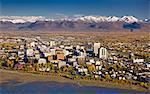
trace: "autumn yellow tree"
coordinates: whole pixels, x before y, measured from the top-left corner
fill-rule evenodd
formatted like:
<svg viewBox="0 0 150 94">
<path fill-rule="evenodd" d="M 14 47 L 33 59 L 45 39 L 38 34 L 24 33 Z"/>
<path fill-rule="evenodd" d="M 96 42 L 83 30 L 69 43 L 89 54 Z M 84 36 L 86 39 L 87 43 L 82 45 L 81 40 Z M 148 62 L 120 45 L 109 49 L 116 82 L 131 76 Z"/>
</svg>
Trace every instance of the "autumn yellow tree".
<svg viewBox="0 0 150 94">
<path fill-rule="evenodd" d="M 14 61 L 8 60 L 7 61 L 7 67 L 12 68 L 13 68 L 14 64 Z"/>
<path fill-rule="evenodd" d="M 89 73 L 91 74 L 95 71 L 96 71 L 95 65 L 89 65 L 88 68 Z"/>
</svg>

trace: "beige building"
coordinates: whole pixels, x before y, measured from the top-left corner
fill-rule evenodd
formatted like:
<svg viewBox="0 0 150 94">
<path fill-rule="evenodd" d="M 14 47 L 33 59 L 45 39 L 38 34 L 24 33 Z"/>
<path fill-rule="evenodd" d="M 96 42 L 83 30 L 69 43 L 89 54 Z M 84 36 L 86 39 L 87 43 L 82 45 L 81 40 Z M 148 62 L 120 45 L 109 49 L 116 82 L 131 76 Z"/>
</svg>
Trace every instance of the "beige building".
<svg viewBox="0 0 150 94">
<path fill-rule="evenodd" d="M 94 43 L 94 52 L 95 56 L 98 56 L 98 50 L 100 47 L 100 43 Z"/>
<path fill-rule="evenodd" d="M 57 60 L 64 60 L 65 58 L 64 53 L 57 53 Z"/>
</svg>

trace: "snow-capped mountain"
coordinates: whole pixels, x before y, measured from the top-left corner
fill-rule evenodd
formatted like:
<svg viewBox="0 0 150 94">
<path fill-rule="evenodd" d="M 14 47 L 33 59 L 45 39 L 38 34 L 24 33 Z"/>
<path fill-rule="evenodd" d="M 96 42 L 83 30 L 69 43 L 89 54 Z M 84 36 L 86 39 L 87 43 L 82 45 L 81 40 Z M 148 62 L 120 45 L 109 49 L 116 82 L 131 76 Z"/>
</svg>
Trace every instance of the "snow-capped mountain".
<svg viewBox="0 0 150 94">
<path fill-rule="evenodd" d="M 0 21 L 5 22 L 20 23 L 30 22 L 43 21 L 59 21 L 57 20 L 64 21 L 62 20 L 69 21 L 78 21 L 93 22 L 97 22 L 95 23 L 104 22 L 112 22 L 121 21 L 129 23 L 130 23 L 136 22 L 141 21 L 136 18 L 132 16 L 124 16 L 120 18 L 115 16 L 107 16 L 109 17 L 103 16 L 85 16 L 73 18 L 74 17 L 70 18 L 54 19 L 48 19 L 43 16 L 0 16 Z"/>
<path fill-rule="evenodd" d="M 131 23 L 141 21 L 136 18 L 132 16 L 123 16 L 120 20 L 120 21 L 124 21 L 128 23 Z"/>
<path fill-rule="evenodd" d="M 145 22 L 150 23 L 150 18 L 148 18 L 144 20 Z"/>
<path fill-rule="evenodd" d="M 149 29 L 148 29 L 150 24 L 148 19 L 142 21 L 132 16 L 125 16 L 121 17 L 111 16 L 83 16 L 71 17 L 67 17 L 61 18 L 61 17 L 57 19 L 51 19 L 41 16 L 0 16 L 0 30 L 37 30 L 73 30 L 73 31 L 80 30 L 89 30 L 94 31 L 92 30 L 105 31 L 119 31 L 132 30 L 149 31 Z"/>
<path fill-rule="evenodd" d="M 102 22 L 107 21 L 107 17 L 103 16 L 82 16 L 84 17 L 76 18 L 76 21 L 81 20 L 81 21 L 94 22 Z"/>
<path fill-rule="evenodd" d="M 42 21 L 46 21 L 47 19 L 45 17 L 41 16 L 0 16 L 0 21 L 5 22 L 19 23 L 31 22 Z"/>
<path fill-rule="evenodd" d="M 107 19 L 107 21 L 112 22 L 119 21 L 120 18 L 115 16 L 109 16 Z"/>
<path fill-rule="evenodd" d="M 124 16 L 120 18 L 115 16 L 107 16 L 109 17 L 103 16 L 83 16 L 85 17 L 76 18 L 76 20 L 78 20 L 90 22 L 112 22 L 121 21 L 129 23 L 130 23 L 136 22 L 141 21 L 136 18 L 132 16 Z"/>
</svg>

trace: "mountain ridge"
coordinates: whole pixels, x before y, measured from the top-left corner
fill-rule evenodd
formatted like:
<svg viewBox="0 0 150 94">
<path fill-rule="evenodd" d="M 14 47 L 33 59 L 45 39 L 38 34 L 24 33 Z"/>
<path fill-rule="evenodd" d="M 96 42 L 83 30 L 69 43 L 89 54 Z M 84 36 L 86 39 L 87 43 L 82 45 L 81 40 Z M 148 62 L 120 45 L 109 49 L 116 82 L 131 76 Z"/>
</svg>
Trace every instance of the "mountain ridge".
<svg viewBox="0 0 150 94">
<path fill-rule="evenodd" d="M 136 30 L 149 31 L 149 26 L 150 24 L 148 19 L 146 20 L 139 20 L 136 18 L 132 16 L 124 16 L 120 18 L 115 16 L 108 16 L 110 17 L 102 16 L 84 16 L 72 18 L 53 19 L 47 19 L 46 17 L 40 16 L 21 16 L 23 17 L 15 16 L 0 16 L 0 29 L 3 30 L 21 30 L 19 31 L 26 30 L 71 30 L 77 31 L 75 30 L 90 30 L 110 31 L 117 31 L 132 30 Z"/>
<path fill-rule="evenodd" d="M 121 21 L 129 23 L 136 22 L 143 22 L 147 19 L 141 20 L 140 20 L 133 16 L 124 16 L 120 17 L 114 16 L 95 16 L 89 15 L 91 16 L 86 16 L 72 17 L 68 18 L 70 17 L 66 18 L 68 17 L 64 18 L 63 17 L 61 18 L 56 19 L 48 18 L 47 18 L 43 16 L 0 16 L 0 21 L 4 22 L 9 21 L 7 22 L 18 23 L 32 22 L 39 21 L 56 21 L 60 20 L 63 21 L 61 20 L 73 21 L 77 21 L 82 20 L 80 21 L 95 22 L 106 22 L 104 21 L 109 22 Z"/>
</svg>

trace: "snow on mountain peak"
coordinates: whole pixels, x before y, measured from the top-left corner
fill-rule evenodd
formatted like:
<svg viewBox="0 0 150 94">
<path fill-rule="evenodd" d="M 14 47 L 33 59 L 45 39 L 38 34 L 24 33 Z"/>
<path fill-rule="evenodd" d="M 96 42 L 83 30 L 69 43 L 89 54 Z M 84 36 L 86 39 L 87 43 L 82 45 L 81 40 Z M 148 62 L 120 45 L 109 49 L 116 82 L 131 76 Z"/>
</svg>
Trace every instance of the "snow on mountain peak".
<svg viewBox="0 0 150 94">
<path fill-rule="evenodd" d="M 138 22 L 138 19 L 133 16 L 124 16 L 119 20 L 130 23 L 134 22 Z"/>
<path fill-rule="evenodd" d="M 43 21 L 47 20 L 45 17 L 41 16 L 0 16 L 0 21 L 6 22 L 6 21 L 14 23 L 19 23 L 32 22 L 39 21 Z"/>
<path fill-rule="evenodd" d="M 68 17 L 57 19 L 47 19 L 46 17 L 42 16 L 0 16 L 0 21 L 6 22 L 9 21 L 7 22 L 18 23 L 32 22 L 41 21 L 53 21 L 57 20 L 64 21 L 62 20 L 69 21 L 80 21 L 93 22 L 97 22 L 95 23 L 100 22 L 112 22 L 121 21 L 129 23 L 141 21 L 136 18 L 132 16 L 124 16 L 120 18 L 115 16 L 107 16 L 109 17 L 105 16 L 84 16 L 74 17 L 70 18 L 72 17 Z"/>
<path fill-rule="evenodd" d="M 79 20 L 91 22 L 102 22 L 107 21 L 107 17 L 103 16 L 84 16 L 76 19 Z"/>
<path fill-rule="evenodd" d="M 150 23 L 150 17 L 146 19 L 144 19 L 145 22 Z"/>
<path fill-rule="evenodd" d="M 91 22 L 110 22 L 123 21 L 129 23 L 136 22 L 140 21 L 138 19 L 132 16 L 124 16 L 121 18 L 114 16 L 108 16 L 110 17 L 102 16 L 86 16 L 82 17 L 76 19 L 79 20 Z"/>
<path fill-rule="evenodd" d="M 110 22 L 120 21 L 119 20 L 120 18 L 115 16 L 110 16 L 106 19 Z"/>
</svg>

